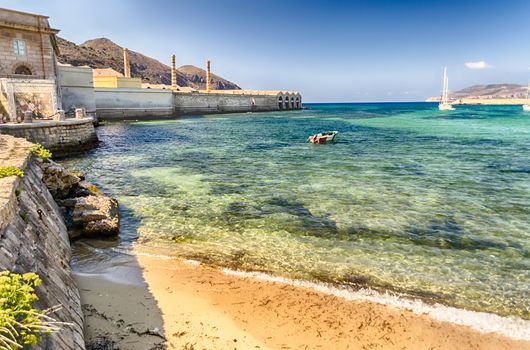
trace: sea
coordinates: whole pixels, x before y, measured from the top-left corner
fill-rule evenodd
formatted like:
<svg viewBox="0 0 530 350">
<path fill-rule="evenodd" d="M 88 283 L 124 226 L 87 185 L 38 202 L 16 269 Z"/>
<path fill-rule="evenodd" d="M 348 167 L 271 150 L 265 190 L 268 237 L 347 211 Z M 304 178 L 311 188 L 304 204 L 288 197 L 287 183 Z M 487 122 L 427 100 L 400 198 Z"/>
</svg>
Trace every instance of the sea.
<svg viewBox="0 0 530 350">
<path fill-rule="evenodd" d="M 351 290 L 367 290 L 412 298 L 428 305 L 441 305 L 520 320 L 530 320 L 530 113 L 524 113 L 520 106 L 457 106 L 456 110 L 442 112 L 432 103 L 328 103 L 306 104 L 307 110 L 189 117 L 174 120 L 107 123 L 96 128 L 101 142 L 93 151 L 62 161 L 68 166 L 84 174 L 105 192 L 117 198 L 121 206 L 121 233 L 118 239 L 80 241 L 84 247 L 92 247 L 95 254 L 78 253 L 74 258 L 74 265 L 82 266 L 105 260 L 112 261 L 119 252 L 136 251 L 196 261 L 234 271 L 245 272 Z M 339 131 L 336 143 L 319 145 L 305 142 L 310 134 L 331 130 Z"/>
</svg>

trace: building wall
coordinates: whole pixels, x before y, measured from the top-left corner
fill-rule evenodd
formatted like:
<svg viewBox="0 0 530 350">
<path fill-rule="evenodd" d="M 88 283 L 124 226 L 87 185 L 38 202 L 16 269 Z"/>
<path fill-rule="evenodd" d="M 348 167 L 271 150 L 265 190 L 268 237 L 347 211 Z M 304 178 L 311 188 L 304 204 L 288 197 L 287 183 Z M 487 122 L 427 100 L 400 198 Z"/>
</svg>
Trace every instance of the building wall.
<svg viewBox="0 0 530 350">
<path fill-rule="evenodd" d="M 92 69 L 88 67 L 76 67 L 64 65 L 58 65 L 58 80 L 60 91 L 60 95 L 62 103 L 62 108 L 67 112 L 74 110 L 77 108 L 84 108 L 88 114 L 95 114 L 96 110 L 95 94 L 94 91 Z"/>
<path fill-rule="evenodd" d="M 87 150 L 94 146 L 98 141 L 92 118 L 78 119 L 64 121 L 12 124 L 0 124 L 0 133 L 26 139 L 34 143 L 38 143 L 51 150 L 54 156 L 59 156 Z"/>
<path fill-rule="evenodd" d="M 116 120 L 146 118 L 166 118 L 174 115 L 174 111 L 171 90 L 155 89 L 111 89 L 97 88 L 95 92 L 98 119 L 103 120 Z"/>
<path fill-rule="evenodd" d="M 0 27 L 0 77 L 13 77 L 16 67 L 20 65 L 25 65 L 32 71 L 33 78 L 46 79 L 54 79 L 56 76 L 56 68 L 55 56 L 49 34 L 45 34 L 4 27 Z M 23 40 L 26 46 L 25 55 L 20 56 L 16 55 L 13 47 L 13 43 L 15 39 Z M 1 15 L 2 11 L 0 9 L 0 21 L 3 20 Z M 12 22 L 12 19 L 7 19 L 8 22 Z"/>
<path fill-rule="evenodd" d="M 24 171 L 24 177 L 9 177 L 0 179 L 0 248 L 0 270 L 7 270 L 16 273 L 36 272 L 43 282 L 36 290 L 39 300 L 36 306 L 43 310 L 61 304 L 61 309 L 53 314 L 57 320 L 71 324 L 62 326 L 60 331 L 44 338 L 31 349 L 44 350 L 85 350 L 83 334 L 83 317 L 79 292 L 69 265 L 71 253 L 67 230 L 58 207 L 42 180 L 43 175 L 37 162 L 29 153 L 28 149 L 31 145 L 28 141 L 0 135 L 0 157 L 5 165 L 13 165 Z"/>
<path fill-rule="evenodd" d="M 134 88 L 141 89 L 142 87 L 142 82 L 140 78 L 128 78 L 124 77 L 104 76 L 94 76 L 93 79 L 93 84 L 95 88 L 115 88 L 136 89 Z"/>
</svg>

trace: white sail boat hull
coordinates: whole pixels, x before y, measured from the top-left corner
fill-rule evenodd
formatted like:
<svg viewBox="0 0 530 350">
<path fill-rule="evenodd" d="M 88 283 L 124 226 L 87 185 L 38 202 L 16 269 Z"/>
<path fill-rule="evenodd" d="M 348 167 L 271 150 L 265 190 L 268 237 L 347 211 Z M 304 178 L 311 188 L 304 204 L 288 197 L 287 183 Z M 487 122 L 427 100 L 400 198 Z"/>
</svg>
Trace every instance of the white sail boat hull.
<svg viewBox="0 0 530 350">
<path fill-rule="evenodd" d="M 523 111 L 528 112 L 530 112 L 530 104 L 525 104 L 521 107 L 523 107 Z"/>
<path fill-rule="evenodd" d="M 455 109 L 451 104 L 447 103 L 440 103 L 438 107 L 440 111 L 442 111 L 455 110 Z"/>
</svg>

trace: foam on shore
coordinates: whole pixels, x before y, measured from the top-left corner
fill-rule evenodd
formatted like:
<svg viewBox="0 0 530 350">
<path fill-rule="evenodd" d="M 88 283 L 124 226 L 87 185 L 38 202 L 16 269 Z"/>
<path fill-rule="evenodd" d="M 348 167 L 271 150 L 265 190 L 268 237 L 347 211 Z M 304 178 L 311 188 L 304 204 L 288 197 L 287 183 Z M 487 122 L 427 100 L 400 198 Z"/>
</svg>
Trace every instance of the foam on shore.
<svg viewBox="0 0 530 350">
<path fill-rule="evenodd" d="M 219 271 L 227 275 L 242 278 L 248 278 L 271 282 L 286 284 L 298 287 L 309 288 L 325 294 L 332 295 L 349 301 L 370 302 L 412 311 L 416 314 L 425 314 L 436 320 L 469 327 L 483 333 L 497 333 L 515 340 L 521 340 L 530 341 L 530 322 L 517 317 L 504 317 L 491 313 L 472 311 L 443 305 L 438 303 L 431 305 L 426 303 L 419 299 L 415 299 L 409 296 L 391 292 L 381 292 L 368 288 L 362 288 L 357 291 L 344 286 L 338 287 L 328 283 L 307 281 L 276 276 L 261 272 L 253 272 L 234 270 L 226 268 L 219 268 Z M 164 255 L 136 251 L 120 248 L 111 249 L 122 254 L 142 256 L 167 260 L 175 259 L 192 266 L 200 266 L 202 262 L 188 259 L 184 260 Z"/>
<path fill-rule="evenodd" d="M 438 304 L 430 305 L 418 299 L 413 299 L 394 293 L 389 292 L 383 293 L 367 288 L 356 290 L 349 289 L 345 287 L 340 288 L 329 284 L 298 280 L 275 276 L 259 272 L 251 272 L 239 271 L 223 268 L 219 270 L 227 275 L 245 278 L 252 278 L 270 282 L 281 283 L 299 287 L 310 288 L 320 292 L 342 298 L 351 301 L 358 301 L 371 302 L 408 310 L 416 314 L 426 314 L 436 320 L 464 326 L 468 326 L 477 331 L 484 333 L 489 333 L 493 332 L 501 334 L 516 340 L 530 340 L 530 322 L 516 317 L 502 317 L 494 314 L 467 310 Z"/>
</svg>

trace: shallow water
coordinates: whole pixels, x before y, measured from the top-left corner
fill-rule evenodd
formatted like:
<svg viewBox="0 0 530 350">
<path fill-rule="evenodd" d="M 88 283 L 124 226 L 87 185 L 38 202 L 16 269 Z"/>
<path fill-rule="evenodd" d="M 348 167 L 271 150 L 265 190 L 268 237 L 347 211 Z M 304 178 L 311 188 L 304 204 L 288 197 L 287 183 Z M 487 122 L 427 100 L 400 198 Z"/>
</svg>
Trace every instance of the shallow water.
<svg viewBox="0 0 530 350">
<path fill-rule="evenodd" d="M 530 115 L 520 111 L 520 107 L 461 107 L 452 112 L 439 112 L 434 104 L 311 104 L 311 110 L 276 113 L 246 114 L 166 121 L 106 124 L 97 129 L 102 143 L 95 151 L 66 162 L 120 199 L 123 214 L 121 241 L 106 246 L 128 247 L 133 241 L 142 249 L 236 268 L 263 271 L 286 277 L 326 281 L 394 290 L 460 307 L 530 319 Z M 329 145 L 312 145 L 304 142 L 308 135 L 325 130 L 340 131 L 338 143 Z"/>
</svg>

